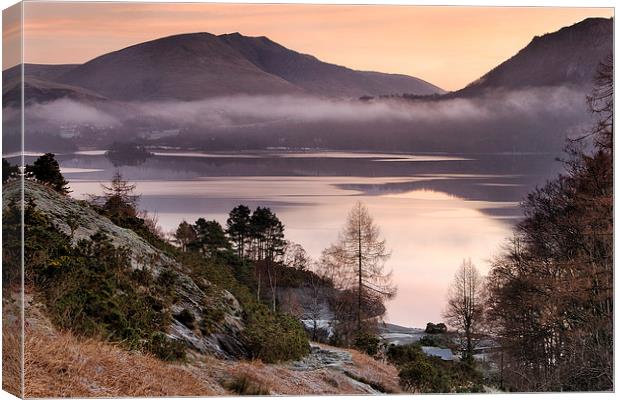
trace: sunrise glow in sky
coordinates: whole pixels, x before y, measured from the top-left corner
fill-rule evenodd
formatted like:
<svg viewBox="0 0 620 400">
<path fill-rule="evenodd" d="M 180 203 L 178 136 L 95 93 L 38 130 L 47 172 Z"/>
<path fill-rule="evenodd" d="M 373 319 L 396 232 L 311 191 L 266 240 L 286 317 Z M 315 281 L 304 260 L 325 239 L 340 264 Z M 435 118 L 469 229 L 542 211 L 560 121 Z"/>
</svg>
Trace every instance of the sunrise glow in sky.
<svg viewBox="0 0 620 400">
<path fill-rule="evenodd" d="M 173 34 L 204 31 L 216 34 L 236 32 L 251 36 L 265 36 L 293 50 L 313 55 L 324 61 L 358 69 L 412 75 L 426 80 L 447 90 L 456 90 L 476 79 L 527 45 L 534 36 L 552 32 L 590 17 L 612 17 L 612 8 L 558 8 L 540 7 L 532 8 L 401 6 L 283 5 L 144 3 L 41 3 L 31 2 L 24 5 L 24 60 L 30 63 L 82 63 L 102 54 L 145 41 Z M 20 57 L 10 53 L 19 48 L 19 30 L 9 16 L 4 15 L 5 47 L 3 69 L 17 64 Z"/>
</svg>

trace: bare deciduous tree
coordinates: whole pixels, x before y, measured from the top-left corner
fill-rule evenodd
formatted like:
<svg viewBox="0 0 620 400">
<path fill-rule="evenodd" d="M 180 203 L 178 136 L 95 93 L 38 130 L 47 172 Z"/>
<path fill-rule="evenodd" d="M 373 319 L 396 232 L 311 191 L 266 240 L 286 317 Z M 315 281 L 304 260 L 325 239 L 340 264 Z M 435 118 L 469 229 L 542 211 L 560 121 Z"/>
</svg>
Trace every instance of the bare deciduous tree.
<svg viewBox="0 0 620 400">
<path fill-rule="evenodd" d="M 463 334 L 465 343 L 463 351 L 463 359 L 467 361 L 473 361 L 474 341 L 482 322 L 484 301 L 483 292 L 483 279 L 474 265 L 470 260 L 464 260 L 455 274 L 453 283 L 449 290 L 447 308 L 443 314 L 449 324 Z"/>
<path fill-rule="evenodd" d="M 380 237 L 380 230 L 373 220 L 366 207 L 361 202 L 357 202 L 350 212 L 344 227 L 337 243 L 331 246 L 323 252 L 322 261 L 332 269 L 328 274 L 336 286 L 355 295 L 355 320 L 357 332 L 361 331 L 364 318 L 375 316 L 368 306 L 392 298 L 396 293 L 396 288 L 391 281 L 391 271 L 385 272 L 385 263 L 390 256 L 385 240 Z"/>
<path fill-rule="evenodd" d="M 282 259 L 283 264 L 288 267 L 293 268 L 300 270 L 305 270 L 309 268 L 312 262 L 311 258 L 307 253 L 305 249 L 299 244 L 290 241 L 286 241 L 284 249 L 284 253 Z"/>
</svg>

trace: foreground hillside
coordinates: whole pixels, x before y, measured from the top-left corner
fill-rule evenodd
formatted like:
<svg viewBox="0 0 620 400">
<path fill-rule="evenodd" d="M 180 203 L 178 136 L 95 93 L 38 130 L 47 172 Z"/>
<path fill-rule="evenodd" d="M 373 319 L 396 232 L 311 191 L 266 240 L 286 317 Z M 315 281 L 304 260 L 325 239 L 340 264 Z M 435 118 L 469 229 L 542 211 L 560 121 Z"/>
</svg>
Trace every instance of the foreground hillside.
<svg viewBox="0 0 620 400">
<path fill-rule="evenodd" d="M 134 219 L 122 219 L 124 224 L 134 224 L 131 229 L 118 226 L 92 204 L 74 200 L 41 184 L 26 180 L 24 184 L 26 205 L 25 226 L 26 289 L 25 306 L 25 393 L 26 397 L 93 396 L 158 396 L 244 394 L 349 394 L 399 392 L 397 369 L 356 351 L 308 343 L 301 324 L 293 318 L 270 310 L 247 294 L 247 288 L 226 275 L 224 265 L 211 266 L 206 262 L 187 263 L 172 247 L 149 235 Z M 19 266 L 18 235 L 12 229 L 19 229 L 19 215 L 15 206 L 19 193 L 20 181 L 10 181 L 3 186 L 4 235 L 15 239 L 3 242 L 4 260 L 4 361 L 16 368 L 4 367 L 6 388 L 17 392 L 19 370 L 19 345 L 12 330 L 18 327 L 18 280 L 13 272 Z"/>
<path fill-rule="evenodd" d="M 399 392 L 397 372 L 394 366 L 379 362 L 368 356 L 351 349 L 343 350 L 324 345 L 314 344 L 312 354 L 302 360 L 268 365 L 259 361 L 223 360 L 212 355 L 202 355 L 194 352 L 186 363 L 165 362 L 150 355 L 128 350 L 117 344 L 104 342 L 100 340 L 81 338 L 73 333 L 58 331 L 42 311 L 42 305 L 36 302 L 34 294 L 29 291 L 26 296 L 25 397 L 32 397 L 210 396 L 217 395 L 246 394 L 298 395 L 307 394 L 374 394 Z M 11 352 L 5 355 L 6 360 L 19 358 L 18 347 L 11 341 L 12 335 L 4 333 L 3 346 Z M 11 304 L 5 301 L 4 306 L 10 308 Z"/>
</svg>

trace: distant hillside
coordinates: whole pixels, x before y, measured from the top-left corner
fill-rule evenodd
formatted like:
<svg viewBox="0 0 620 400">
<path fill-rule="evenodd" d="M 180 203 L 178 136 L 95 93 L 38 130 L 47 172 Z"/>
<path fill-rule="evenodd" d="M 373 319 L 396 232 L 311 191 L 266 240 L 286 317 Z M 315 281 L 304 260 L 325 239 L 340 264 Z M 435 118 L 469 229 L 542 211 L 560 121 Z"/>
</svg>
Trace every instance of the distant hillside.
<svg viewBox="0 0 620 400">
<path fill-rule="evenodd" d="M 308 94 L 341 98 L 388 94 L 411 93 L 422 95 L 445 92 L 439 88 L 420 79 L 403 75 L 359 71 L 323 62 L 310 55 L 301 54 L 286 48 L 264 37 L 248 37 L 237 34 L 216 36 L 208 33 L 192 33 L 171 36 L 142 43 L 100 56 L 82 65 L 48 65 L 26 64 L 25 76 L 51 83 L 38 85 L 48 87 L 62 85 L 83 88 L 114 100 L 128 101 L 185 100 L 195 100 L 219 96 L 238 95 Z M 19 77 L 19 66 L 3 72 L 3 83 Z M 48 100 L 48 96 L 33 93 L 32 101 Z"/>
<path fill-rule="evenodd" d="M 24 100 L 26 105 L 36 103 L 44 103 L 65 98 L 80 101 L 98 101 L 105 100 L 106 98 L 90 90 L 79 87 L 58 83 L 30 76 L 25 76 L 24 83 Z M 3 85 L 2 102 L 4 107 L 11 106 L 18 107 L 21 103 L 21 80 L 16 77 L 10 81 Z"/>
<path fill-rule="evenodd" d="M 79 65 L 80 64 L 36 64 L 26 63 L 24 66 L 24 75 L 33 77 L 44 80 L 54 80 L 65 73 Z M 20 64 L 3 71 L 2 76 L 3 84 L 19 77 L 21 73 L 21 64 Z"/>
<path fill-rule="evenodd" d="M 55 82 L 60 76 L 77 66 L 73 64 L 50 65 L 46 64 L 24 64 L 24 99 L 26 104 L 37 103 L 43 103 L 63 98 L 82 101 L 89 101 L 104 100 L 105 97 L 87 89 Z M 18 106 L 21 102 L 21 63 L 2 72 L 2 81 L 3 87 L 2 91 L 3 99 L 2 98 L 3 107 L 10 106 Z"/>
<path fill-rule="evenodd" d="M 524 48 L 515 55 L 466 87 L 453 94 L 467 97 L 479 95 L 485 91 L 498 88 L 513 89 L 531 87 L 568 85 L 591 86 L 599 63 L 613 52 L 613 19 L 595 18 L 589 18 L 571 26 L 563 28 L 555 32 L 536 37 Z"/>
<path fill-rule="evenodd" d="M 219 35 L 222 40 L 237 50 L 260 69 L 269 73 L 280 77 L 312 94 L 334 97 L 358 97 L 366 95 L 376 95 L 398 93 L 414 93 L 422 95 L 426 94 L 445 93 L 442 89 L 420 79 L 404 75 L 357 71 L 345 67 L 323 62 L 313 56 L 299 53 L 282 46 L 266 37 L 247 37 L 238 33 Z"/>
<path fill-rule="evenodd" d="M 280 78 L 269 74 L 259 69 L 235 50 L 221 41 L 218 37 L 207 33 L 197 33 L 172 36 L 143 43 L 100 56 L 63 74 L 58 78 L 58 82 L 90 89 L 116 100 L 139 100 L 150 101 L 166 99 L 193 100 L 216 96 L 240 94 L 290 94 L 301 93 L 300 89 Z"/>
</svg>

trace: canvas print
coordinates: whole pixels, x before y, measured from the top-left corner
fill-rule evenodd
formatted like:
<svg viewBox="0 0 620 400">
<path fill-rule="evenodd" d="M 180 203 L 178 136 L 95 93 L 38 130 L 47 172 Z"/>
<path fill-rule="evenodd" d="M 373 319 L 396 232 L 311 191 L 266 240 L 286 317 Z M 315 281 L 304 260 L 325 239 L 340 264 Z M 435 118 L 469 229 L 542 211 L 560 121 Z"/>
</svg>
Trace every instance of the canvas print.
<svg viewBox="0 0 620 400">
<path fill-rule="evenodd" d="M 613 392 L 613 8 L 427 6 L 23 1 L 3 10 L 2 136 L 2 269 L 3 389 L 19 397 L 88 397 L 563 392 Z"/>
</svg>

